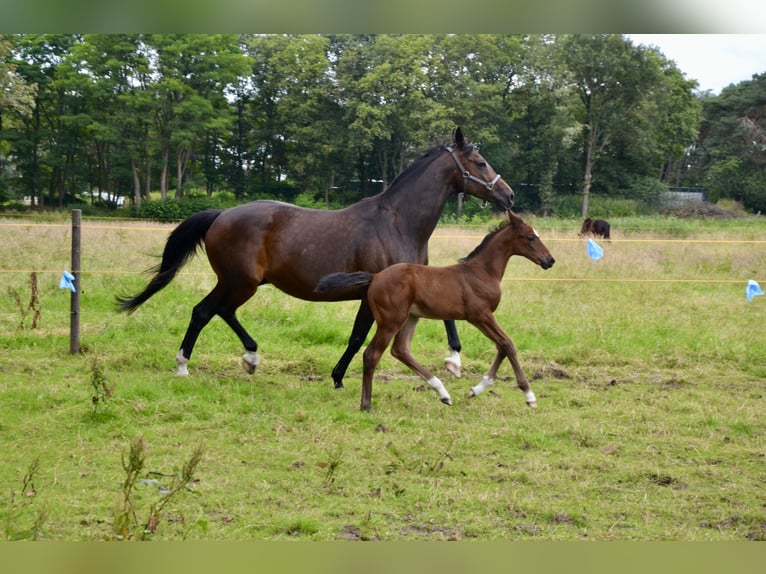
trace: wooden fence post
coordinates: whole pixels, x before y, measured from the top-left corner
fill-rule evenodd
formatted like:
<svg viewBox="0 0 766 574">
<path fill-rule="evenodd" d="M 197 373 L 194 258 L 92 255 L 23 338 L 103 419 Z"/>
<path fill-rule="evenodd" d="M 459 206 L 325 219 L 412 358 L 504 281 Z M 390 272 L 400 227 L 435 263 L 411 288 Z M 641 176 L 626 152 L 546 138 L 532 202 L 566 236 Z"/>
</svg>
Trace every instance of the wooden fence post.
<svg viewBox="0 0 766 574">
<path fill-rule="evenodd" d="M 75 288 L 71 293 L 70 312 L 70 354 L 78 354 L 80 350 L 80 339 L 79 335 L 80 321 L 80 292 L 81 288 L 80 275 L 80 271 L 81 259 L 80 255 L 81 243 L 81 210 L 75 208 L 72 212 L 72 245 L 71 256 L 72 274 L 74 277 L 73 284 Z"/>
</svg>

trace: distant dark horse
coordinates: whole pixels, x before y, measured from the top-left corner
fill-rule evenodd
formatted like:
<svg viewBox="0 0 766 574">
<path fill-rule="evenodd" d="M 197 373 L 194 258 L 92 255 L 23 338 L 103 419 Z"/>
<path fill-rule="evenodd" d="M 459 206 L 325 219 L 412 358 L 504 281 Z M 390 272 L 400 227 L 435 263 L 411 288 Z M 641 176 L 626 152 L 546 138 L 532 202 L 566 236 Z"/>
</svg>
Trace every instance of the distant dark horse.
<svg viewBox="0 0 766 574">
<path fill-rule="evenodd" d="M 375 334 L 364 353 L 361 410 L 370 410 L 374 370 L 393 337 L 392 355 L 413 370 L 438 393 L 443 403 L 451 405 L 451 398 L 441 381 L 414 359 L 410 348 L 413 335 L 419 319 L 467 320 L 497 345 L 497 355 L 487 374 L 471 390 L 469 396 L 476 396 L 493 383 L 502 359 L 507 357 L 511 363 L 519 387 L 525 394 L 527 405 L 536 408 L 536 399 L 520 366 L 515 348 L 511 340 L 498 324 L 493 314 L 501 299 L 501 283 L 509 258 L 513 255 L 522 255 L 547 270 L 556 262 L 535 231 L 509 210 L 509 222 L 486 236 L 480 245 L 458 264 L 445 267 L 431 267 L 423 265 L 402 263 L 393 265 L 375 274 L 362 271 L 351 273 L 337 273 L 324 277 L 317 286 L 318 292 L 331 292 L 335 290 L 368 285 L 367 299 L 377 326 Z"/>
<path fill-rule="evenodd" d="M 610 240 L 610 225 L 606 220 L 586 218 L 583 222 L 579 235 L 581 236 L 588 235 L 600 236 L 607 240 Z"/>
<path fill-rule="evenodd" d="M 176 357 L 178 375 L 188 375 L 187 365 L 200 332 L 217 313 L 230 327 L 244 345 L 243 366 L 252 374 L 258 363 L 257 344 L 235 317 L 235 311 L 254 295 L 259 286 L 270 283 L 287 294 L 309 301 L 334 301 L 362 299 L 346 350 L 332 371 L 335 388 L 342 388 L 344 375 L 351 360 L 363 343 L 374 319 L 360 287 L 331 294 L 318 294 L 313 291 L 320 278 L 330 273 L 362 270 L 375 272 L 397 262 L 428 263 L 427 244 L 448 199 L 460 192 L 471 194 L 504 210 L 511 209 L 514 193 L 456 127 L 452 144 L 432 147 L 395 178 L 383 192 L 340 210 L 315 210 L 263 199 L 224 210 L 208 210 L 192 215 L 176 227 L 167 240 L 160 264 L 152 270 L 155 274 L 143 292 L 133 297 L 118 297 L 121 309 L 132 312 L 171 281 L 178 271 L 203 243 L 218 282 L 212 291 L 193 308 L 190 322 Z M 452 354 L 446 361 L 459 373 L 459 342 L 453 321 L 446 327 Z"/>
</svg>

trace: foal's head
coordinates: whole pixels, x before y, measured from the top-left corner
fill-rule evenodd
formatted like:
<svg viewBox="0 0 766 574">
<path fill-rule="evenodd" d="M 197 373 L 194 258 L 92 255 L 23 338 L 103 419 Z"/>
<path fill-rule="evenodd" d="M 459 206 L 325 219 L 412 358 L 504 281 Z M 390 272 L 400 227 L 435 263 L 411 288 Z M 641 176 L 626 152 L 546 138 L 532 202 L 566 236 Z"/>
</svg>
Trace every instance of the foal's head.
<svg viewBox="0 0 766 574">
<path fill-rule="evenodd" d="M 524 256 L 534 263 L 540 265 L 543 269 L 547 269 L 553 266 L 555 260 L 541 239 L 537 231 L 512 212 L 508 211 L 509 222 L 507 224 L 510 229 L 512 236 L 512 247 L 511 254 Z"/>
<path fill-rule="evenodd" d="M 481 243 L 468 255 L 459 261 L 465 262 L 475 258 L 483 253 L 482 257 L 505 257 L 506 261 L 513 255 L 520 255 L 539 265 L 544 269 L 548 269 L 554 264 L 555 260 L 541 240 L 537 232 L 519 217 L 509 210 L 507 213 L 509 220 L 501 225 L 484 237 Z M 503 245 L 499 249 L 486 248 L 491 243 L 497 246 Z"/>
</svg>

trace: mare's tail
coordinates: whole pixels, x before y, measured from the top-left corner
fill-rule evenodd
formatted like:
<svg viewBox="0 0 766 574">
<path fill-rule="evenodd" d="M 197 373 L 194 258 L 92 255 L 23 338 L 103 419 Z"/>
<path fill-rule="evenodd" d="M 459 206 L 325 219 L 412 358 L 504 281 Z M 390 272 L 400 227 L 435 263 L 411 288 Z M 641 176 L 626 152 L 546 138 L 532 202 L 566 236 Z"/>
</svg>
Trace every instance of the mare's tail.
<svg viewBox="0 0 766 574">
<path fill-rule="evenodd" d="M 321 278 L 316 287 L 314 292 L 326 292 L 344 288 L 363 286 L 369 285 L 373 278 L 373 274 L 363 271 L 348 273 L 340 272 L 327 275 Z"/>
<path fill-rule="evenodd" d="M 156 273 L 145 289 L 139 294 L 133 297 L 116 296 L 117 301 L 121 310 L 131 313 L 156 293 L 169 284 L 179 270 L 196 252 L 203 242 L 205 235 L 212 224 L 222 211 L 223 210 L 207 210 L 196 213 L 185 220 L 174 229 L 167 240 L 160 263 L 148 271 Z"/>
</svg>

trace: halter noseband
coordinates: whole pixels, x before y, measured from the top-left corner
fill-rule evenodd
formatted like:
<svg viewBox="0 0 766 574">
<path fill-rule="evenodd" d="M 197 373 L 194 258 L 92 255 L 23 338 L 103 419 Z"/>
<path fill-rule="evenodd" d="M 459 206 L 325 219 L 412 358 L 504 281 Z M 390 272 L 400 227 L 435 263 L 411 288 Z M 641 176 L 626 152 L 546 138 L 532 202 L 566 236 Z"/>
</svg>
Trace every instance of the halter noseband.
<svg viewBox="0 0 766 574">
<path fill-rule="evenodd" d="M 497 182 L 502 176 L 498 174 L 490 181 L 483 180 L 475 176 L 465 169 L 455 154 L 453 146 L 446 146 L 446 149 L 455 162 L 462 174 L 463 180 L 463 192 L 465 192 L 468 180 L 472 181 L 479 184 L 487 190 L 491 191 Z"/>
</svg>

